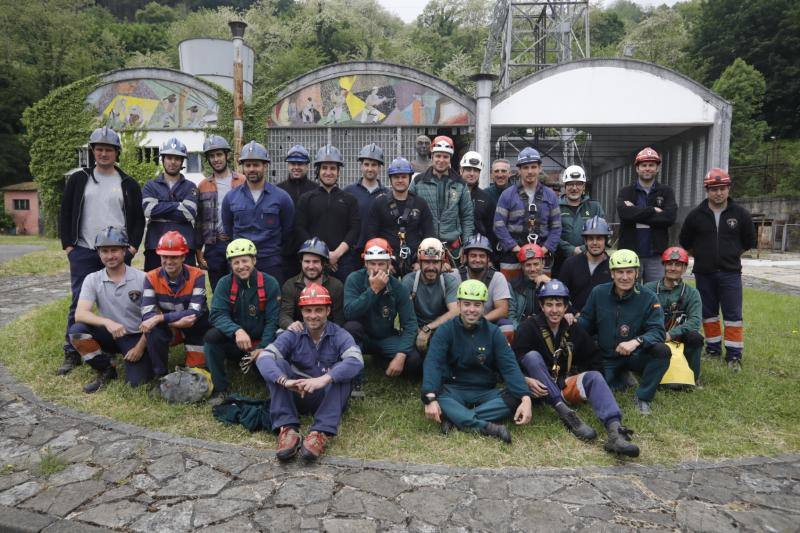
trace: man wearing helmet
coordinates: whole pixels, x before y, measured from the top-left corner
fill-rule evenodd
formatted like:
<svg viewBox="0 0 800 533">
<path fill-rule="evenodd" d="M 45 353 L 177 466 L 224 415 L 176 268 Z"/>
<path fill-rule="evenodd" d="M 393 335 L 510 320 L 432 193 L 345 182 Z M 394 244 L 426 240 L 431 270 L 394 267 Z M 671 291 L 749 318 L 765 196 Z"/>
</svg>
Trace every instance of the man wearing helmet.
<svg viewBox="0 0 800 533">
<path fill-rule="evenodd" d="M 181 172 L 184 163 L 188 156 L 187 147 L 175 137 L 167 140 L 161 147 L 159 152 L 163 170 L 159 176 L 144 185 L 142 194 L 143 198 L 142 203 L 144 214 L 148 222 L 145 238 L 145 257 L 144 270 L 149 272 L 162 264 L 156 249 L 161 236 L 170 231 L 177 231 L 183 236 L 189 249 L 184 262 L 189 265 L 195 265 L 195 251 L 198 244 L 195 229 L 197 212 L 198 192 L 196 185 L 185 178 Z"/>
<path fill-rule="evenodd" d="M 526 318 L 539 312 L 538 291 L 543 284 L 550 281 L 550 277 L 543 273 L 544 269 L 545 253 L 538 245 L 529 243 L 523 246 L 517 254 L 518 260 L 522 266 L 523 275 L 515 279 L 511 284 L 514 291 L 512 295 L 514 303 L 513 307 L 512 320 L 516 327 Z"/>
<path fill-rule="evenodd" d="M 355 261 L 347 252 L 356 248 L 361 230 L 361 224 L 357 200 L 352 195 L 341 190 L 337 185 L 341 169 L 344 164 L 340 151 L 332 145 L 324 145 L 318 152 L 314 161 L 315 171 L 321 185 L 300 197 L 297 203 L 295 226 L 295 242 L 302 243 L 315 236 L 325 242 L 329 248 L 329 268 L 338 279 L 344 283 L 349 273 L 357 268 Z"/>
<path fill-rule="evenodd" d="M 489 239 L 493 249 L 496 243 L 493 226 L 496 201 L 485 191 L 478 186 L 480 175 L 483 169 L 483 160 L 479 153 L 474 151 L 468 151 L 463 156 L 460 163 L 460 171 L 461 177 L 468 186 L 473 205 L 475 232 L 485 236 Z"/>
<path fill-rule="evenodd" d="M 69 262 L 72 299 L 70 303 L 63 347 L 64 361 L 56 373 L 63 376 L 81 363 L 81 357 L 71 344 L 68 332 L 74 321 L 74 315 L 84 280 L 87 275 L 103 268 L 103 264 L 94 248 L 95 237 L 109 226 L 125 228 L 129 241 L 124 261 L 129 265 L 141 242 L 145 226 L 141 188 L 134 178 L 126 174 L 116 165 L 121 149 L 120 136 L 108 126 L 94 129 L 89 139 L 89 145 L 95 164 L 92 168 L 81 168 L 69 176 L 62 196 L 59 217 L 59 236 Z"/>
<path fill-rule="evenodd" d="M 601 218 L 605 217 L 604 211 L 599 202 L 592 200 L 586 192 L 586 174 L 583 168 L 577 165 L 571 165 L 564 170 L 561 176 L 561 182 L 563 189 L 559 202 L 561 217 L 561 236 L 552 271 L 554 277 L 560 277 L 559 273 L 561 266 L 569 257 L 586 252 L 582 232 L 584 224 L 588 219 L 596 216 Z"/>
<path fill-rule="evenodd" d="M 339 325 L 344 325 L 345 321 L 343 308 L 344 304 L 344 290 L 342 282 L 336 278 L 328 275 L 325 271 L 329 256 L 328 246 L 318 238 L 314 237 L 303 243 L 298 252 L 301 273 L 287 280 L 283 285 L 281 291 L 281 298 L 280 315 L 278 321 L 279 328 L 298 332 L 302 330 L 302 313 L 298 303 L 299 296 L 303 289 L 313 283 L 323 286 L 328 292 L 332 301 L 329 319 Z"/>
<path fill-rule="evenodd" d="M 271 276 L 256 269 L 257 248 L 249 239 L 238 238 L 230 242 L 226 250 L 226 257 L 230 264 L 231 273 L 222 278 L 214 291 L 210 311 L 211 329 L 206 332 L 204 339 L 205 362 L 211 374 L 215 396 L 222 397 L 228 393 L 229 385 L 225 369 L 225 359 L 239 361 L 248 355 L 254 356 L 275 339 L 280 298 L 280 291 L 277 281 Z"/>
<path fill-rule="evenodd" d="M 172 230 L 166 233 L 159 239 L 156 250 L 162 266 L 146 273 L 141 307 L 142 319 L 140 330 L 145 334 L 148 352 L 151 358 L 154 371 L 157 376 L 165 375 L 167 371 L 169 349 L 174 341 L 183 341 L 186 353 L 185 364 L 191 367 L 201 367 L 205 365 L 203 349 L 203 338 L 209 327 L 206 297 L 206 278 L 203 270 L 185 264 L 185 260 L 190 251 L 186 240 L 180 232 Z"/>
<path fill-rule="evenodd" d="M 425 201 L 409 190 L 412 171 L 410 163 L 404 158 L 398 157 L 391 162 L 388 168 L 388 172 L 391 189 L 375 199 L 369 211 L 365 234 L 367 238 L 384 238 L 392 248 L 398 251 L 394 266 L 396 273 L 401 277 L 411 271 L 416 263 L 416 251 L 423 238 L 434 233 L 433 219 L 429 207 Z"/>
<path fill-rule="evenodd" d="M 298 332 L 288 330 L 258 354 L 255 364 L 268 386 L 270 398 L 270 414 L 273 431 L 278 434 L 276 455 L 279 461 L 290 461 L 299 451 L 303 459 L 309 462 L 317 460 L 324 452 L 330 440 L 337 434 L 340 421 L 349 399 L 352 380 L 363 368 L 362 353 L 351 335 L 341 327 L 328 320 L 332 301 L 326 289 L 319 284 L 311 284 L 301 291 L 298 304 L 302 308 L 303 328 Z M 300 434 L 300 413 L 313 415 L 313 421 L 305 438 Z"/>
<path fill-rule="evenodd" d="M 289 194 L 294 204 L 296 206 L 299 199 L 303 194 L 312 190 L 316 189 L 316 185 L 308 178 L 308 174 L 310 161 L 310 156 L 308 151 L 302 144 L 295 144 L 288 151 L 285 158 L 288 169 L 288 177 L 283 181 L 276 185 Z"/>
<path fill-rule="evenodd" d="M 749 212 L 729 197 L 731 178 L 725 170 L 713 167 L 705 176 L 704 183 L 708 197 L 688 214 L 681 229 L 679 240 L 681 245 L 694 256 L 693 272 L 702 302 L 702 312 L 707 354 L 719 357 L 722 351 L 723 333 L 718 315 L 721 309 L 724 322 L 724 342 L 727 364 L 733 372 L 740 372 L 743 346 L 741 254 L 757 245 L 756 232 Z"/>
<path fill-rule="evenodd" d="M 376 143 L 372 143 L 363 147 L 359 154 L 358 159 L 362 176 L 360 181 L 346 187 L 344 191 L 355 197 L 358 204 L 359 214 L 361 224 L 357 248 L 349 252 L 351 256 L 362 249 L 367 239 L 366 233 L 370 209 L 376 198 L 387 190 L 381 183 L 379 178 L 384 162 L 383 150 Z M 352 257 L 351 260 L 358 260 Z"/>
<path fill-rule="evenodd" d="M 351 274 L 345 284 L 345 300 L 344 311 L 347 322 L 345 327 L 361 345 L 364 352 L 369 353 L 387 364 L 386 375 L 392 377 L 417 374 L 421 371 L 422 357 L 414 346 L 418 328 L 414 308 L 407 290 L 400 281 L 389 274 L 393 250 L 384 239 L 376 238 L 366 242 L 363 258 L 365 267 Z M 400 332 L 395 329 L 395 320 L 400 322 Z"/>
<path fill-rule="evenodd" d="M 677 215 L 677 206 L 672 188 L 656 180 L 660 167 L 661 159 L 658 153 L 650 147 L 641 150 L 634 159 L 635 171 L 638 177 L 634 183 L 620 189 L 617 199 L 617 210 L 620 220 L 619 248 L 629 249 L 636 252 L 642 264 L 641 277 L 644 282 L 655 281 L 663 277 L 664 272 L 659 255 L 668 247 L 669 239 L 668 230 L 675 223 Z"/>
<path fill-rule="evenodd" d="M 648 415 L 652 412 L 650 404 L 655 396 L 656 390 L 669 365 L 671 353 L 665 343 L 664 313 L 656 295 L 651 290 L 636 284 L 640 268 L 638 256 L 632 250 L 622 249 L 613 253 L 609 260 L 612 282 L 599 285 L 593 289 L 578 319 L 580 326 L 596 337 L 602 352 L 605 378 L 612 389 L 624 387 L 623 373 L 630 371 L 641 373 L 641 381 L 634 397 L 634 405 L 641 414 Z"/>
<path fill-rule="evenodd" d="M 473 206 L 468 188 L 459 175 L 451 166 L 451 159 L 454 153 L 454 143 L 448 136 L 440 135 L 432 141 L 431 150 L 432 165 L 424 172 L 416 176 L 410 190 L 420 196 L 428 205 L 431 211 L 434 224 L 434 233 L 425 236 L 433 236 L 442 241 L 454 257 L 460 255 L 460 245 L 474 234 L 474 217 Z"/>
<path fill-rule="evenodd" d="M 198 186 L 197 243 L 197 264 L 207 270 L 210 284 L 213 291 L 221 277 L 229 273 L 229 264 L 226 258 L 226 250 L 231 238 L 225 231 L 222 220 L 222 208 L 223 200 L 229 191 L 245 183 L 245 177 L 229 168 L 228 158 L 231 148 L 227 141 L 222 136 L 212 135 L 204 140 L 203 150 L 207 161 L 212 170 L 212 175 L 202 180 Z"/>
<path fill-rule="evenodd" d="M 572 309 L 579 313 L 584 306 L 592 289 L 598 285 L 611 282 L 611 276 L 608 266 L 608 255 L 606 251 L 612 232 L 606 221 L 598 215 L 584 222 L 582 232 L 585 250 L 583 254 L 573 256 L 567 259 L 561 267 L 560 278 L 569 289 L 571 296 Z"/>
<path fill-rule="evenodd" d="M 520 324 L 513 348 L 526 376 L 526 381 L 534 398 L 539 398 L 552 407 L 568 430 L 579 439 L 589 441 L 597 437 L 596 431 L 582 421 L 568 405 L 577 406 L 588 400 L 597 416 L 607 429 L 608 437 L 604 447 L 607 451 L 634 457 L 639 455 L 639 448 L 629 441 L 632 432 L 621 426 L 622 414 L 603 376 L 603 356 L 591 336 L 578 324 L 568 322 L 565 317 L 569 304 L 569 291 L 561 281 L 554 279 L 543 284 L 538 294 L 540 313 L 530 317 Z"/>
<path fill-rule="evenodd" d="M 644 285 L 657 295 L 665 316 L 666 341 L 684 344 L 684 354 L 697 382 L 700 376 L 701 354 L 703 343 L 703 338 L 699 331 L 702 323 L 702 307 L 700 295 L 697 289 L 685 283 L 682 279 L 687 270 L 689 262 L 689 256 L 686 250 L 676 246 L 665 249 L 661 257 L 665 270 L 665 275 L 663 279 L 655 282 L 651 282 Z"/>
<path fill-rule="evenodd" d="M 295 208 L 288 193 L 272 184 L 266 179 L 271 159 L 265 147 L 254 140 L 243 146 L 239 159 L 247 181 L 226 195 L 222 207 L 222 218 L 226 233 L 234 238 L 243 238 L 252 241 L 258 250 L 257 269 L 274 277 L 278 283 L 282 283 L 283 277 L 282 258 L 284 247 L 291 246 L 293 235 Z"/>
<path fill-rule="evenodd" d="M 465 431 L 473 431 L 511 443 L 511 437 L 507 427 L 499 422 L 512 417 L 517 425 L 527 424 L 531 419 L 531 396 L 513 352 L 497 327 L 483 317 L 485 303 L 488 297 L 487 287 L 478 280 L 467 280 L 460 284 L 457 291 L 459 316 L 445 322 L 431 340 L 425 363 L 421 393 L 425 416 L 440 424 L 441 431 L 446 434 L 455 427 Z M 506 389 L 497 388 L 498 377 L 504 381 Z"/>
<path fill-rule="evenodd" d="M 141 319 L 140 307 L 145 276 L 143 272 L 126 265 L 124 260 L 130 246 L 124 227 L 107 227 L 98 234 L 93 243 L 104 268 L 87 276 L 83 282 L 75 313 L 75 322 L 69 329 L 71 343 L 83 360 L 96 371 L 96 379 L 84 387 L 85 393 L 94 393 L 117 377 L 116 366 L 112 358 L 114 354 L 123 354 L 126 382 L 135 387 L 151 380 L 154 374 L 151 360 L 146 355 L 146 340 L 139 330 Z M 96 304 L 97 312 L 92 311 Z"/>
<path fill-rule="evenodd" d="M 416 340 L 416 346 L 420 353 L 426 353 L 429 340 L 435 329 L 448 320 L 457 316 L 456 293 L 460 280 L 456 274 L 441 272 L 445 253 L 444 247 L 439 239 L 428 237 L 421 242 L 416 255 L 419 265 L 419 269 L 404 276 L 402 282 L 405 287 L 409 292 L 414 305 L 418 328 Z"/>
<path fill-rule="evenodd" d="M 520 180 L 517 186 L 507 188 L 501 195 L 498 201 L 494 219 L 494 231 L 502 251 L 500 262 L 500 270 L 510 281 L 519 276 L 522 272 L 516 256 L 523 245 L 530 243 L 539 245 L 547 253 L 555 253 L 561 236 L 561 219 L 557 194 L 538 180 L 542 169 L 542 160 L 538 151 L 530 147 L 526 147 L 519 153 L 517 164 L 520 174 Z"/>
</svg>

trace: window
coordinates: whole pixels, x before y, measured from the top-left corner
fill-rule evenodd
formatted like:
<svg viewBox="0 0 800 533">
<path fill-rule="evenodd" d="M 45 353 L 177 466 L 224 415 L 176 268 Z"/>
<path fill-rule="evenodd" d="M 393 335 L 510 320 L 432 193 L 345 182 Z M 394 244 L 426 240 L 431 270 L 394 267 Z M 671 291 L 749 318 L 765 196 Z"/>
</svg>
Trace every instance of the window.
<svg viewBox="0 0 800 533">
<path fill-rule="evenodd" d="M 202 153 L 189 153 L 185 165 L 187 173 L 201 173 L 203 169 L 202 166 Z"/>
<path fill-rule="evenodd" d="M 30 199 L 13 199 L 13 209 L 16 211 L 21 211 L 30 210 Z"/>
</svg>

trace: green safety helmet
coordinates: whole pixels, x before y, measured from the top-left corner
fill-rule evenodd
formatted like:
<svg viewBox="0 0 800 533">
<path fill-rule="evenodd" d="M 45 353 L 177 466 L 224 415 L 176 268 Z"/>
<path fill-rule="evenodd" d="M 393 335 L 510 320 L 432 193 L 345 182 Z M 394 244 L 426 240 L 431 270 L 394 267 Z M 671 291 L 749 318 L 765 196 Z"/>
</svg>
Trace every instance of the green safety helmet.
<svg viewBox="0 0 800 533">
<path fill-rule="evenodd" d="M 238 238 L 229 243 L 226 249 L 226 259 L 230 260 L 230 259 L 241 256 L 248 255 L 257 256 L 257 248 L 251 240 L 243 238 Z"/>
<path fill-rule="evenodd" d="M 640 267 L 640 263 L 638 255 L 634 251 L 626 249 L 619 249 L 610 256 L 609 263 L 609 269 L 634 268 Z"/>
<path fill-rule="evenodd" d="M 466 280 L 459 285 L 457 292 L 457 299 L 480 301 L 485 302 L 488 298 L 488 290 L 485 284 L 478 280 Z"/>
</svg>

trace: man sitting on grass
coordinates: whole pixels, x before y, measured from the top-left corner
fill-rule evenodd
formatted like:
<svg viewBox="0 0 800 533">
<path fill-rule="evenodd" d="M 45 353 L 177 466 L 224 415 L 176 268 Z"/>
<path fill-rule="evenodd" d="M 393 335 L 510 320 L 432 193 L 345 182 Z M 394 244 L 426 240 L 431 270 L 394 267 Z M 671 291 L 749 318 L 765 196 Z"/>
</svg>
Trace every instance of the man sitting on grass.
<svg viewBox="0 0 800 533">
<path fill-rule="evenodd" d="M 514 422 L 519 425 L 528 423 L 531 418 L 531 399 L 529 390 L 511 349 L 498 327 L 484 318 L 484 306 L 488 296 L 488 288 L 479 280 L 467 280 L 460 284 L 457 292 L 459 315 L 439 327 L 431 340 L 424 366 L 422 397 L 426 417 L 441 424 L 441 429 L 446 435 L 454 426 L 462 430 L 470 430 L 511 443 L 511 436 L 506 426 L 499 423 L 514 414 Z M 498 376 L 502 378 L 508 388 L 501 390 L 496 388 Z"/>
</svg>

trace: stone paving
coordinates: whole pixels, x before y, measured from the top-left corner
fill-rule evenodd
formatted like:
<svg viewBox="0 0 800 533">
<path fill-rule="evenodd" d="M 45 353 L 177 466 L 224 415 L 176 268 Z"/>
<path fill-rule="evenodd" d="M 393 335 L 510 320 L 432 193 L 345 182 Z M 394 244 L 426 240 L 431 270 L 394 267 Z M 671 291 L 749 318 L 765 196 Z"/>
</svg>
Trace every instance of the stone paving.
<svg viewBox="0 0 800 533">
<path fill-rule="evenodd" d="M 82 413 L 41 400 L 0 366 L 0 531 L 90 532 L 107 530 L 157 532 L 201 531 L 212 532 L 319 530 L 334 532 L 409 531 L 632 531 L 644 529 L 666 531 L 797 531 L 800 520 L 800 455 L 684 464 L 672 467 L 647 467 L 629 463 L 621 467 L 565 469 L 470 469 L 360 461 L 330 456 L 318 466 L 280 465 L 270 451 L 177 437 Z M 29 294 L 31 283 L 0 281 L 0 307 L 21 309 L 22 293 Z M 38 287 L 50 287 L 38 302 L 67 293 L 65 276 L 34 279 Z"/>
</svg>

